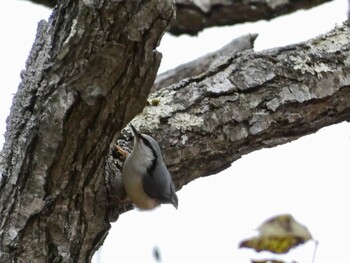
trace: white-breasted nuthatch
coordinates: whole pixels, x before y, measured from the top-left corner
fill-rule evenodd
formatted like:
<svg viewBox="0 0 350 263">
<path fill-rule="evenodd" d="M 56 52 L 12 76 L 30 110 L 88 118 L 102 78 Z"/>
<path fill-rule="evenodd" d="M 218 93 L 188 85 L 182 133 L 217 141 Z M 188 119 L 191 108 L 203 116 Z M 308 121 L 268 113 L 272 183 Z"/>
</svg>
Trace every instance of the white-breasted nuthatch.
<svg viewBox="0 0 350 263">
<path fill-rule="evenodd" d="M 134 147 L 131 153 L 125 160 L 122 171 L 124 186 L 129 197 L 135 206 L 143 210 L 149 210 L 154 208 L 161 204 L 172 204 L 176 209 L 178 206 L 178 199 L 175 190 L 174 184 L 167 168 L 164 163 L 160 148 L 157 142 L 151 137 L 145 134 L 141 134 L 131 123 L 130 125 L 134 134 Z"/>
</svg>

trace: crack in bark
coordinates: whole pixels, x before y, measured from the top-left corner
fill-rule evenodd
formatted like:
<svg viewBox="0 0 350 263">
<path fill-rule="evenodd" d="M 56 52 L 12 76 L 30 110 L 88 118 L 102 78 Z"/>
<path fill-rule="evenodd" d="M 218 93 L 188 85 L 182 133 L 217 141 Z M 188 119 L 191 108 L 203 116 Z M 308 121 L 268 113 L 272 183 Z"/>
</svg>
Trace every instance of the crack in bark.
<svg viewBox="0 0 350 263">
<path fill-rule="evenodd" d="M 107 206 L 107 198 L 102 166 L 109 144 L 125 122 L 129 121 L 142 108 L 155 77 L 161 59 L 155 49 L 166 27 L 166 16 L 170 20 L 173 15 L 172 3 L 166 1 L 126 2 L 127 8 L 133 15 L 129 17 L 122 14 L 123 8 L 115 9 L 115 5 L 109 1 L 102 1 L 98 18 L 93 12 L 97 6 L 88 6 L 89 2 L 68 1 L 61 1 L 48 22 L 40 22 L 37 38 L 27 63 L 19 90 L 15 96 L 8 123 L 6 139 L 1 158 L 1 173 L 9 175 L 1 177 L 1 188 L 0 217 L 7 219 L 1 220 L 0 239 L 1 245 L 0 262 L 14 261 L 23 262 L 33 257 L 38 262 L 45 262 L 50 259 L 71 262 L 86 262 L 101 243 L 101 239 L 109 229 Z M 142 24 L 143 28 L 134 27 L 132 32 L 125 30 L 129 23 L 135 23 L 138 12 L 144 12 L 145 8 L 137 5 L 148 5 L 148 20 L 142 20 L 142 14 L 138 19 Z M 130 108 L 130 101 L 119 97 L 124 93 L 138 93 L 138 104 Z M 102 27 L 110 21 L 115 21 L 118 28 Z M 33 104 L 33 95 L 37 96 L 32 113 L 25 106 Z M 50 235 L 52 253 L 48 251 L 47 239 Z M 126 108 L 123 115 L 119 115 L 119 108 Z M 38 140 L 33 140 L 32 134 L 37 135 Z M 13 209 L 12 214 L 7 213 L 9 209 Z"/>
</svg>

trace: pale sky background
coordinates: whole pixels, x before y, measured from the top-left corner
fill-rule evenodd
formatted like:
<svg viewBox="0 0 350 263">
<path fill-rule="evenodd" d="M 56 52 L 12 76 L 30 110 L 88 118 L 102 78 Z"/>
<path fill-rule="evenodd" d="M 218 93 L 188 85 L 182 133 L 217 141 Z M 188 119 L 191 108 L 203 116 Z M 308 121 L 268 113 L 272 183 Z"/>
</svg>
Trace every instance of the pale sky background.
<svg viewBox="0 0 350 263">
<path fill-rule="evenodd" d="M 251 259 L 272 258 L 271 254 L 265 253 L 258 254 L 248 249 L 237 249 L 239 242 L 255 234 L 254 229 L 267 218 L 283 213 L 291 213 L 298 221 L 307 226 L 319 244 L 316 256 L 316 263 L 342 262 L 349 257 L 350 215 L 349 209 L 350 123 L 343 123 L 323 129 L 314 134 L 285 145 L 252 153 L 233 163 L 232 167 L 217 175 L 196 180 L 179 191 L 179 209 L 175 210 L 172 206 L 164 205 L 154 211 L 148 212 L 131 211 L 120 216 L 119 220 L 113 225 L 100 254 L 100 262 L 107 263 L 121 262 L 125 263 L 138 262 L 148 263 L 155 262 L 152 253 L 155 246 L 159 248 L 163 263 L 196 262 L 233 262 L 248 263 Z M 329 30 L 346 19 L 347 7 L 347 0 L 336 0 L 311 10 L 301 11 L 266 22 L 249 23 L 237 26 L 209 29 L 195 37 L 184 36 L 180 37 L 165 36 L 159 49 L 163 54 L 161 72 L 217 49 L 238 36 L 249 33 L 260 33 L 256 43 L 256 51 L 306 40 Z M 5 120 L 8 114 L 12 99 L 20 80 L 19 75 L 23 68 L 34 38 L 38 20 L 47 19 L 51 11 L 38 5 L 34 5 L 26 1 L 3 0 L 0 5 L 0 31 L 1 35 L 0 50 L 0 89 L 1 93 L 0 116 L 1 135 L 5 132 Z M 305 245 L 297 248 L 281 258 L 289 262 L 311 263 L 314 245 L 311 241 Z M 3 136 L 0 137 L 0 145 L 3 145 Z"/>
</svg>

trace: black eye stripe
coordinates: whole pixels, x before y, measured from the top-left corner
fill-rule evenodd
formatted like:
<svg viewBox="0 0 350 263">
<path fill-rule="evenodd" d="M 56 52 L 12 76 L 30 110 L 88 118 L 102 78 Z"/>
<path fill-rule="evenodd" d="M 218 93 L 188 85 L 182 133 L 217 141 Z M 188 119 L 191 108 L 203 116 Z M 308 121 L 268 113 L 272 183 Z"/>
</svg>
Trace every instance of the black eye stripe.
<svg viewBox="0 0 350 263">
<path fill-rule="evenodd" d="M 154 158 L 153 159 L 151 164 L 147 169 L 149 175 L 152 176 L 156 166 L 157 160 L 157 155 L 155 150 L 152 146 L 150 142 L 144 137 L 141 134 L 141 139 L 144 144 L 151 150 Z"/>
</svg>

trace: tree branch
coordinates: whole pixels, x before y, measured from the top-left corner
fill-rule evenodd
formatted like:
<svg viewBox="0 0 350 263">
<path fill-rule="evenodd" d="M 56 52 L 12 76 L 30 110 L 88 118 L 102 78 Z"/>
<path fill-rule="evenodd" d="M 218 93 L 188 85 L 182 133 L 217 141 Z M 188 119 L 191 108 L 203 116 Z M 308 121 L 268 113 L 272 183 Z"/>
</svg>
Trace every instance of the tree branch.
<svg viewBox="0 0 350 263">
<path fill-rule="evenodd" d="M 170 25 L 169 32 L 175 35 L 186 34 L 195 35 L 204 29 L 209 27 L 218 26 L 233 25 L 246 22 L 252 22 L 260 20 L 270 20 L 279 16 L 291 13 L 301 9 L 308 9 L 329 1 L 331 0 L 310 0 L 306 1 L 300 0 L 289 0 L 285 1 L 277 0 L 272 0 L 268 1 L 264 0 L 235 1 L 219 0 L 176 0 L 176 18 Z M 46 0 L 28 0 L 49 7 L 55 6 L 56 2 L 55 0 L 50 1 Z"/>
<path fill-rule="evenodd" d="M 153 135 L 161 145 L 165 161 L 174 178 L 177 189 L 197 178 L 214 174 L 225 169 L 242 156 L 258 149 L 272 147 L 289 142 L 308 134 L 312 133 L 325 126 L 350 120 L 350 37 L 349 20 L 343 26 L 336 28 L 331 32 L 313 40 L 300 44 L 256 53 L 249 51 L 218 57 L 207 71 L 162 89 L 150 95 L 149 102 L 156 99 L 157 103 L 151 103 L 133 121 L 134 125 L 141 128 L 143 132 Z M 125 137 L 117 142 L 127 148 L 132 148 L 131 133 L 129 128 L 123 132 Z M 125 204 L 117 204 L 117 211 L 125 209 Z M 107 173 L 108 177 L 115 175 Z"/>
<path fill-rule="evenodd" d="M 169 32 L 175 35 L 179 35 L 184 33 L 194 35 L 206 28 L 215 26 L 232 25 L 245 22 L 252 22 L 264 19 L 265 20 L 269 20 L 282 15 L 288 14 L 300 9 L 307 9 L 319 5 L 328 1 L 329 0 L 314 0 L 310 1 L 294 0 L 281 1 L 277 0 L 268 1 L 262 0 L 237 1 L 211 0 L 207 1 L 185 0 L 176 0 L 176 19 L 172 23 Z"/>
<path fill-rule="evenodd" d="M 214 52 L 208 54 L 191 62 L 181 65 L 175 68 L 158 75 L 151 91 L 154 92 L 164 87 L 166 87 L 183 79 L 198 75 L 208 70 L 211 65 L 216 59 L 219 56 L 228 56 L 238 52 L 253 48 L 254 44 L 257 34 L 248 34 L 235 39 L 220 49 Z"/>
</svg>

